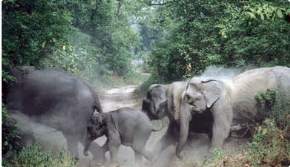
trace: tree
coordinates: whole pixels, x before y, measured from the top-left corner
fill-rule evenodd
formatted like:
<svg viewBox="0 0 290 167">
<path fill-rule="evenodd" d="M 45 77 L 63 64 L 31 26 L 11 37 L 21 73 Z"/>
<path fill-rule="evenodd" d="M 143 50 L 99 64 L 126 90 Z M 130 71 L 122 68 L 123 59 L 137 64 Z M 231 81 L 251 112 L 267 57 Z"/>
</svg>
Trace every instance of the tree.
<svg viewBox="0 0 290 167">
<path fill-rule="evenodd" d="M 160 17 L 165 18 L 160 20 L 159 24 L 163 24 L 163 20 L 171 20 L 176 23 L 175 26 L 165 26 L 166 30 L 170 32 L 166 39 L 160 41 L 154 49 L 151 55 L 151 66 L 153 69 L 153 73 L 157 73 L 159 76 L 163 76 L 165 80 L 176 80 L 196 74 L 204 70 L 206 66 L 210 65 L 237 66 L 245 66 L 251 64 L 257 66 L 280 65 L 290 65 L 290 55 L 288 51 L 290 47 L 289 39 L 290 35 L 289 23 L 284 18 L 289 12 L 289 3 L 285 1 L 250 1 L 230 1 L 224 2 L 213 0 L 203 1 L 199 0 L 195 1 L 189 0 L 173 0 L 160 7 L 167 12 L 160 12 Z M 164 13 L 170 13 L 165 16 Z"/>
</svg>

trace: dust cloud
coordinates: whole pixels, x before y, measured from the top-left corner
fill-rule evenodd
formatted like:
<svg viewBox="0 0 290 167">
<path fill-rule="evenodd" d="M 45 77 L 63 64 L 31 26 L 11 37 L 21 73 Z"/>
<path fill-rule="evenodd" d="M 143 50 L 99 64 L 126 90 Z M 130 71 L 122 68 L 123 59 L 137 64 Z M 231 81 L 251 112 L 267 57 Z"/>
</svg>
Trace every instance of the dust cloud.
<svg viewBox="0 0 290 167">
<path fill-rule="evenodd" d="M 241 68 L 226 68 L 219 66 L 208 66 L 205 70 L 200 76 L 201 77 L 213 78 L 217 79 L 215 78 L 222 79 L 230 79 L 239 74 L 243 71 L 242 70 Z"/>
</svg>

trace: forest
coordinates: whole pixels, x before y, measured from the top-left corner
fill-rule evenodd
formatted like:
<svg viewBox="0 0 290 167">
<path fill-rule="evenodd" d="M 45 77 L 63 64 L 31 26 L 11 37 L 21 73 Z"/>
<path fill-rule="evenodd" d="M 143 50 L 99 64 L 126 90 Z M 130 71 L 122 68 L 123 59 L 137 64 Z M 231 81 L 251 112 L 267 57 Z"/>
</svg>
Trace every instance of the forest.
<svg viewBox="0 0 290 167">
<path fill-rule="evenodd" d="M 225 1 L 211 0 L 40 0 L 36 1 L 22 0 L 2 0 L 2 131 L 2 166 L 73 166 L 77 164 L 74 158 L 64 152 L 57 154 L 44 152 L 39 146 L 26 147 L 22 141 L 22 136 L 14 120 L 7 109 L 9 89 L 17 80 L 13 74 L 13 69 L 20 67 L 32 67 L 38 70 L 47 69 L 53 69 L 66 72 L 78 77 L 86 82 L 101 94 L 113 88 L 131 85 L 137 85 L 137 95 L 141 100 L 145 95 L 151 84 L 168 84 L 175 81 L 188 80 L 195 76 L 202 75 L 205 70 L 212 66 L 228 69 L 237 69 L 244 71 L 248 69 L 279 66 L 290 67 L 290 1 L 284 0 L 244 0 L 240 1 L 234 0 Z M 213 156 L 200 164 L 195 162 L 177 159 L 173 165 L 182 167 L 196 166 L 290 166 L 290 114 L 289 107 L 285 106 L 272 107 L 275 100 L 275 93 L 268 91 L 264 94 L 256 95 L 256 100 L 264 103 L 275 113 L 263 122 L 256 130 L 246 149 L 236 154 L 229 154 L 225 151 L 215 150 Z M 101 101 L 105 96 L 100 96 Z"/>
</svg>

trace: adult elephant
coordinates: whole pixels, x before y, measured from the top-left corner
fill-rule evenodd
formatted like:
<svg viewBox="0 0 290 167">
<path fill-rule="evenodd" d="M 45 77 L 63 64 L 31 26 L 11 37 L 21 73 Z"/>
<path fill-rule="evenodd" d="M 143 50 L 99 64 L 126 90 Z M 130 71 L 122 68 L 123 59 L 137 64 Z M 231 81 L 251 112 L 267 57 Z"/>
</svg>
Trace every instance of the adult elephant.
<svg viewBox="0 0 290 167">
<path fill-rule="evenodd" d="M 84 143 L 85 141 L 86 127 L 90 117 L 94 110 L 102 113 L 102 109 L 97 95 L 91 87 L 81 80 L 67 73 L 53 70 L 25 70 L 19 68 L 12 71 L 16 78 L 16 82 L 10 89 L 8 95 L 8 100 L 7 102 L 8 110 L 14 114 L 25 115 L 31 120 L 40 123 L 58 130 L 62 132 L 67 141 L 68 149 L 73 156 L 77 158 L 79 157 L 78 142 Z"/>
<path fill-rule="evenodd" d="M 277 90 L 286 96 L 283 98 L 289 98 L 290 90 L 290 68 L 284 67 L 273 67 L 271 68 L 259 68 L 247 71 L 238 75 L 229 81 L 213 78 L 193 77 L 188 83 L 185 91 L 182 96 L 182 101 L 180 117 L 180 137 L 176 152 L 179 157 L 180 153 L 186 142 L 188 137 L 188 132 L 192 127 L 189 123 L 196 121 L 196 115 L 200 115 L 208 113 L 208 116 L 212 116 L 212 121 L 205 122 L 205 127 L 210 128 L 208 132 L 211 137 L 211 149 L 217 147 L 221 147 L 228 136 L 232 125 L 238 123 L 238 124 L 247 123 L 253 123 L 259 115 L 257 105 L 255 98 L 258 93 L 266 92 L 268 90 Z"/>
<path fill-rule="evenodd" d="M 143 100 L 142 107 L 142 111 L 146 113 L 151 120 L 158 120 L 163 118 L 167 116 L 169 119 L 169 124 L 167 130 L 165 134 L 159 142 L 161 148 L 157 151 L 161 152 L 164 149 L 171 144 L 175 144 L 178 140 L 177 136 L 179 135 L 178 130 L 179 132 L 179 119 L 181 96 L 186 87 L 186 82 L 180 81 L 166 85 L 158 84 L 154 84 L 150 86 L 147 92 L 146 96 Z"/>
</svg>

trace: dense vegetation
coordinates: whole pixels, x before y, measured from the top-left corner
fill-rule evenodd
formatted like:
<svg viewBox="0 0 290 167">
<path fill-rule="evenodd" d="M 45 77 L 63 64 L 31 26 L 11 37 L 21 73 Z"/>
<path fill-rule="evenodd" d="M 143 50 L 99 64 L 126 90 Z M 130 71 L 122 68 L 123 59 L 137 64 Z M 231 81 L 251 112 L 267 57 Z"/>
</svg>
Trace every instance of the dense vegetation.
<svg viewBox="0 0 290 167">
<path fill-rule="evenodd" d="M 32 145 L 28 147 L 27 147 L 16 153 L 16 156 L 13 157 L 7 161 L 7 159 L 6 158 L 3 162 L 3 166 L 6 167 L 47 167 L 51 166 L 56 167 L 75 167 L 76 165 L 76 161 L 67 153 L 63 151 L 58 153 L 48 152 L 43 151 L 38 145 Z"/>
<path fill-rule="evenodd" d="M 264 66 L 270 66 L 277 65 L 290 66 L 290 2 L 286 0 L 223 1 L 213 0 L 65 0 L 61 1 L 49 0 L 30 1 L 26 0 L 4 0 L 2 4 L 3 10 L 3 50 L 2 64 L 3 96 L 13 78 L 10 74 L 12 68 L 18 66 L 34 66 L 39 69 L 51 67 L 68 71 L 75 74 L 95 85 L 108 85 L 121 82 L 118 78 L 124 78 L 133 82 L 137 79 L 143 78 L 135 73 L 136 65 L 132 66 L 132 61 L 142 59 L 145 63 L 141 65 L 144 71 L 152 73 L 152 77 L 148 80 L 147 85 L 154 82 L 166 82 L 183 79 L 201 73 L 208 65 L 219 65 L 227 67 Z M 250 146 L 248 156 L 240 162 L 253 162 L 269 154 L 262 152 L 268 150 L 275 151 L 289 148 L 289 139 L 284 134 L 289 128 L 286 115 L 277 115 L 272 118 L 278 125 L 273 126 L 271 121 L 263 125 L 262 129 L 271 129 L 266 132 L 258 130 L 253 142 L 259 144 Z M 2 113 L 3 140 L 2 150 L 5 157 L 12 153 L 17 155 L 12 161 L 16 167 L 23 160 L 28 156 L 36 157 L 40 155 L 39 160 L 34 163 L 42 163 L 43 158 L 62 167 L 61 161 L 50 158 L 52 154 L 42 154 L 40 149 L 34 147 L 21 150 L 20 134 L 4 109 Z M 269 140 L 279 142 L 279 144 L 268 142 L 269 148 L 264 142 Z M 74 163 L 67 157 L 60 155 L 63 159 L 68 159 L 67 163 Z M 260 96 L 258 100 L 265 100 L 266 96 Z M 279 153 L 274 157 L 285 157 Z M 218 162 L 223 163 L 225 159 L 221 158 Z M 284 126 L 279 126 L 282 120 Z"/>
<path fill-rule="evenodd" d="M 132 27 L 135 20 L 133 12 L 138 10 L 138 6 L 129 5 L 129 1 L 76 0 L 66 1 L 47 1 L 43 0 L 37 1 L 15 0 L 8 0 L 3 2 L 3 81 L 11 80 L 9 73 L 12 67 L 25 65 L 28 66 L 34 66 L 37 68 L 44 68 L 51 67 L 65 70 L 73 73 L 93 82 L 103 80 L 112 75 L 125 76 L 133 71 L 131 67 L 131 61 L 145 48 L 140 48 L 142 42 L 137 30 Z"/>
<path fill-rule="evenodd" d="M 153 68 L 155 73 L 167 80 L 176 80 L 196 74 L 200 72 L 210 65 L 222 65 L 228 67 L 238 67 L 250 65 L 258 66 L 281 65 L 290 65 L 290 37 L 289 20 L 290 6 L 289 2 L 281 0 L 267 1 L 269 0 L 249 1 L 223 1 L 209 0 L 205 1 L 199 0 L 195 1 L 187 0 L 177 1 L 173 0 L 164 2 L 159 9 L 158 25 L 163 27 L 165 32 L 161 41 L 158 42 L 151 55 L 150 63 Z"/>
<path fill-rule="evenodd" d="M 219 65 L 235 67 L 250 65 L 260 66 L 279 65 L 290 65 L 290 59 L 290 37 L 289 20 L 290 6 L 288 1 L 281 0 L 269 1 L 265 0 L 253 1 L 232 1 L 222 2 L 214 0 L 200 1 L 183 0 L 179 1 L 172 0 L 160 1 L 139 0 L 134 3 L 129 0 L 110 1 L 94 0 L 47 1 L 8 0 L 3 2 L 3 58 L 4 80 L 10 79 L 7 73 L 12 66 L 25 65 L 32 65 L 39 68 L 48 67 L 57 67 L 81 75 L 86 79 L 93 80 L 97 77 L 112 75 L 123 76 L 130 72 L 132 59 L 139 57 L 143 58 L 149 65 L 151 72 L 164 80 L 176 80 L 199 73 L 209 65 Z"/>
</svg>

